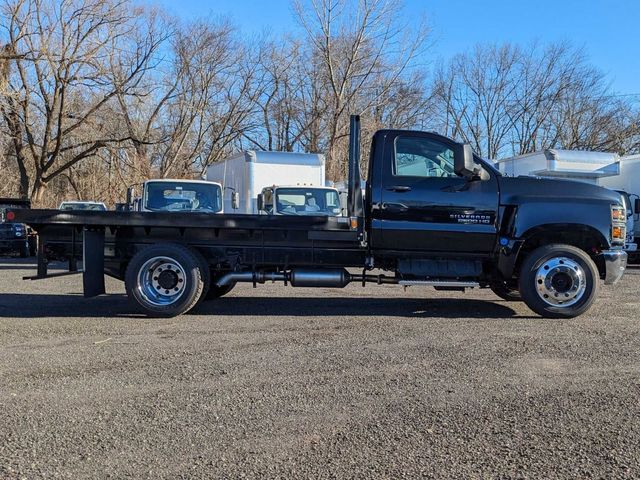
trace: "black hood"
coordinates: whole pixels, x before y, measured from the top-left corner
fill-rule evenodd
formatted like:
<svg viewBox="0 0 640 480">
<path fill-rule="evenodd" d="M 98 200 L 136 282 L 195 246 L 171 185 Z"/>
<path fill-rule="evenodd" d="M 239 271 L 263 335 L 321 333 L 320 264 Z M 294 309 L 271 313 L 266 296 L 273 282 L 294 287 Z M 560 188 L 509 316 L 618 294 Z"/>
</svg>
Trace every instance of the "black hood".
<svg viewBox="0 0 640 480">
<path fill-rule="evenodd" d="M 621 195 L 615 191 L 602 187 L 578 181 L 525 176 L 513 177 L 506 177 L 499 177 L 501 204 L 517 204 L 526 199 L 545 197 L 568 199 L 600 200 L 604 202 L 623 204 Z"/>
</svg>

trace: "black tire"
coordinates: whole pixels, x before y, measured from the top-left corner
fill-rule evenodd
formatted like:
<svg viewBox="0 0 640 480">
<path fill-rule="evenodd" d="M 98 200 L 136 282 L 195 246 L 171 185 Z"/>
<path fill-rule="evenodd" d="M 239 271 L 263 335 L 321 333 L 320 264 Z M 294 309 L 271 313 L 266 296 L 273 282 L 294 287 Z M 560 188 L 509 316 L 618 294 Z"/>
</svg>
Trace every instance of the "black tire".
<svg viewBox="0 0 640 480">
<path fill-rule="evenodd" d="M 496 280 L 490 284 L 490 289 L 499 297 L 506 301 L 513 302 L 522 302 L 522 297 L 518 289 L 509 286 L 506 281 L 502 280 Z"/>
<path fill-rule="evenodd" d="M 185 246 L 176 244 L 156 244 L 148 247 L 134 255 L 127 267 L 125 278 L 125 284 L 127 295 L 136 308 L 151 317 L 174 317 L 190 311 L 198 302 L 202 296 L 205 282 L 204 275 L 198 255 Z"/>
<path fill-rule="evenodd" d="M 548 318 L 571 318 L 581 315 L 589 309 L 595 300 L 599 285 L 599 272 L 594 262 L 583 250 L 569 245 L 557 244 L 552 244 L 537 248 L 525 258 L 521 268 L 519 285 L 522 298 L 529 308 L 543 317 Z"/>
<path fill-rule="evenodd" d="M 197 303 L 197 305 L 208 299 L 209 293 L 212 286 L 212 280 L 211 271 L 208 263 L 204 255 L 197 250 L 191 249 L 192 252 L 197 259 L 199 263 L 199 267 L 201 271 L 201 275 L 203 282 L 203 291 Z"/>
<path fill-rule="evenodd" d="M 28 258 L 30 255 L 29 246 L 27 242 L 26 242 L 20 246 L 19 254 L 20 258 Z"/>
<path fill-rule="evenodd" d="M 236 286 L 236 281 L 230 284 L 223 287 L 219 287 L 212 283 L 208 291 L 206 296 L 206 300 L 214 300 L 223 296 L 227 294 Z"/>
</svg>

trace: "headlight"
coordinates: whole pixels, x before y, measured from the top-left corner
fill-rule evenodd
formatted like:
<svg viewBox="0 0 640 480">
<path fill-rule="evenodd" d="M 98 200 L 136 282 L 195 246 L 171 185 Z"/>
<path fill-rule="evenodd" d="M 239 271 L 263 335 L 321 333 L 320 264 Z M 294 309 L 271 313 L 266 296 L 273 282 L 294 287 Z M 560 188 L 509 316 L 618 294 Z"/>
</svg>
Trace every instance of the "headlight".
<svg viewBox="0 0 640 480">
<path fill-rule="evenodd" d="M 612 221 L 616 222 L 617 221 L 622 221 L 626 222 L 626 212 L 624 207 L 617 205 L 612 205 L 611 208 L 611 217 Z"/>
<path fill-rule="evenodd" d="M 612 243 L 623 244 L 625 240 L 626 236 L 626 210 L 623 206 L 617 205 L 611 205 L 611 237 Z"/>
</svg>

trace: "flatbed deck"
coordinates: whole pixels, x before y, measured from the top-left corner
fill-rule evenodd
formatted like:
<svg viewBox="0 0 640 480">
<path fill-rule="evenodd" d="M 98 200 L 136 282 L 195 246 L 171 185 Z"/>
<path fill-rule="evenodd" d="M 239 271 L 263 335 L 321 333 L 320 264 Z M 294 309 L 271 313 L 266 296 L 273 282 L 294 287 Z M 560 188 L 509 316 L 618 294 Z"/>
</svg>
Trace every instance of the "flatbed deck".
<svg viewBox="0 0 640 480">
<path fill-rule="evenodd" d="M 360 246 L 358 229 L 351 229 L 350 219 L 343 217 L 309 216 L 229 215 L 224 214 L 161 212 L 67 211 L 47 209 L 12 210 L 12 221 L 28 224 L 39 233 L 38 272 L 31 279 L 47 278 L 47 257 L 69 260 L 69 271 L 76 272 L 78 261 L 83 260 L 85 275 L 92 275 L 87 282 L 87 290 L 90 295 L 102 292 L 100 288 L 96 291 L 88 287 L 103 272 L 122 281 L 129 259 L 146 246 L 163 242 L 183 244 L 199 251 L 209 265 L 228 270 L 241 266 L 286 268 L 291 265 L 363 266 L 367 252 Z M 102 258 L 104 263 L 98 261 L 92 266 L 92 259 Z"/>
</svg>

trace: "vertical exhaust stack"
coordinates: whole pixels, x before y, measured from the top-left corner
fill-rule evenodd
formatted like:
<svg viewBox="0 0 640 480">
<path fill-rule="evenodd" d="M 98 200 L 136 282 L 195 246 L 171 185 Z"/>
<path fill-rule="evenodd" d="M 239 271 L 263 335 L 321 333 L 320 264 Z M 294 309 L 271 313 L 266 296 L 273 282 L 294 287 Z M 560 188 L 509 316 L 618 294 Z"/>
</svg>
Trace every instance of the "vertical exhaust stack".
<svg viewBox="0 0 640 480">
<path fill-rule="evenodd" d="M 363 234 L 364 228 L 364 217 L 363 198 L 361 184 L 360 161 L 360 117 L 357 115 L 350 115 L 349 153 L 348 162 L 349 162 L 348 185 L 347 212 L 352 229 L 357 229 L 360 240 L 364 240 Z"/>
<path fill-rule="evenodd" d="M 130 211 L 134 210 L 133 206 L 134 202 L 135 194 L 134 186 L 132 185 L 127 188 L 126 195 L 126 204 L 124 210 L 129 211 Z"/>
</svg>

